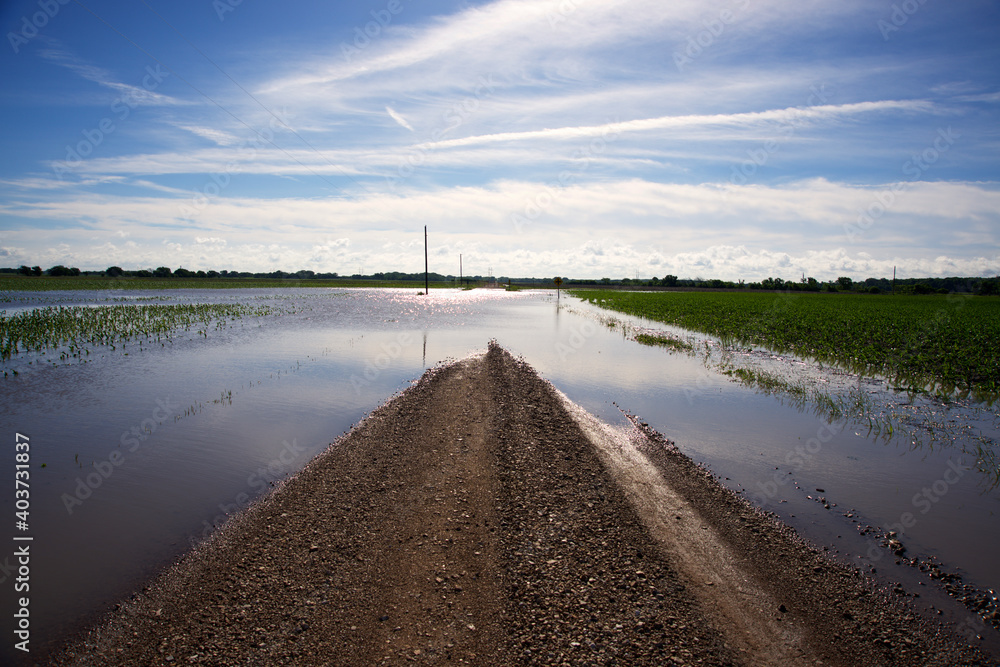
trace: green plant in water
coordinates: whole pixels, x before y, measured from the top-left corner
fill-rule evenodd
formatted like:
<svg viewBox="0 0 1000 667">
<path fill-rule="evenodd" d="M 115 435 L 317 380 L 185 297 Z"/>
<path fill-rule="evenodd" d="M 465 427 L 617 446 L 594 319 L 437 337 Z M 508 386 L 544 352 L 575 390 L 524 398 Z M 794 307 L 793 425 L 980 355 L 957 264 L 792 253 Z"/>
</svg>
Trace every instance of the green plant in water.
<svg viewBox="0 0 1000 667">
<path fill-rule="evenodd" d="M 181 329 L 190 330 L 193 325 L 202 323 L 206 326 L 215 319 L 270 315 L 275 312 L 270 306 L 251 306 L 240 304 L 188 304 L 184 305 L 123 305 L 88 307 L 76 306 L 69 307 L 61 306 L 38 308 L 8 316 L 0 313 L 0 360 L 5 360 L 25 351 L 45 352 L 66 346 L 69 351 L 61 353 L 67 358 L 88 355 L 90 349 L 84 346 L 108 345 L 113 349 L 132 340 L 160 340 L 170 337 L 173 332 Z"/>
<path fill-rule="evenodd" d="M 576 290 L 571 293 L 601 307 L 717 336 L 834 364 L 855 372 L 879 375 L 904 382 L 907 386 L 945 396 L 967 396 L 987 402 L 996 401 L 1000 389 L 1000 300 L 990 297 L 954 296 L 885 296 L 833 294 L 731 292 L 711 293 L 654 293 L 590 290 Z"/>
<path fill-rule="evenodd" d="M 682 340 L 664 335 L 641 333 L 634 335 L 634 340 L 642 344 L 652 346 L 661 346 L 680 351 L 691 351 L 695 348 L 689 343 Z"/>
</svg>

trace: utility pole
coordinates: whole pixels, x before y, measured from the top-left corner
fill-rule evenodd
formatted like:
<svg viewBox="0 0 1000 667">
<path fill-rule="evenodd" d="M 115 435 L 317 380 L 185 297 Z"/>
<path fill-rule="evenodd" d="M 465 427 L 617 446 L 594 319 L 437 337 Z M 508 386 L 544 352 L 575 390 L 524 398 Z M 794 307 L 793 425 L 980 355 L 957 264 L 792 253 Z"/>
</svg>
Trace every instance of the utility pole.
<svg viewBox="0 0 1000 667">
<path fill-rule="evenodd" d="M 460 254 L 460 280 L 459 285 L 461 288 L 462 282 L 462 254 Z"/>
<path fill-rule="evenodd" d="M 427 227 L 425 224 L 425 296 L 429 296 L 429 288 L 428 255 L 427 232 Z"/>
</svg>

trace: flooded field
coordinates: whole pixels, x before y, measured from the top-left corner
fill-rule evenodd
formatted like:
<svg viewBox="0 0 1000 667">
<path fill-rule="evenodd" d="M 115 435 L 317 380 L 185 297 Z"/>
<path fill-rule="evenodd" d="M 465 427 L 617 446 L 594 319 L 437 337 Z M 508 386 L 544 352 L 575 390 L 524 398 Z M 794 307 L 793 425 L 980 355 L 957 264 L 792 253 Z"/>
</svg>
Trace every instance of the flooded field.
<svg viewBox="0 0 1000 667">
<path fill-rule="evenodd" d="M 2 361 L 1 421 L 13 453 L 16 433 L 30 438 L 30 517 L 24 530 L 15 527 L 14 467 L 0 485 L 0 506 L 10 519 L 8 536 L 30 536 L 32 644 L 58 639 L 126 597 L 155 572 L 213 533 L 227 518 L 299 468 L 393 393 L 403 390 L 427 368 L 483 350 L 491 338 L 530 363 L 568 397 L 605 421 L 623 425 L 631 413 L 674 441 L 681 450 L 710 468 L 724 483 L 784 519 L 815 544 L 895 585 L 974 632 L 992 637 L 973 611 L 945 595 L 943 585 L 970 584 L 983 591 L 1000 588 L 995 554 L 1000 546 L 1000 503 L 994 455 L 1000 432 L 996 405 L 941 401 L 894 392 L 883 382 L 756 348 L 735 348 L 710 337 L 609 313 L 570 297 L 541 292 L 433 290 L 428 298 L 412 290 L 283 289 L 245 290 L 7 294 L 6 317 L 40 308 L 144 305 L 175 306 L 216 319 L 183 321 L 168 332 L 77 346 L 21 351 Z M 13 546 L 0 553 L 0 577 L 7 588 L 17 575 Z M 676 337 L 684 346 L 640 345 L 633 337 L 641 332 Z M 2 596 L 4 618 L 13 619 L 13 594 Z"/>
</svg>

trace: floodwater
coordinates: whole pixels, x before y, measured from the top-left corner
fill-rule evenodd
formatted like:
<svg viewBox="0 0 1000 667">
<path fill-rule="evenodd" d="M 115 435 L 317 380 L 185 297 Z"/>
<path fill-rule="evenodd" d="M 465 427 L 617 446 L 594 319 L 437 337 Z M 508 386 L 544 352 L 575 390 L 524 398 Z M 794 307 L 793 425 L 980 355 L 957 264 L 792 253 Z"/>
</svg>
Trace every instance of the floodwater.
<svg viewBox="0 0 1000 667">
<path fill-rule="evenodd" d="M 709 337 L 671 330 L 692 342 L 695 351 L 676 353 L 635 343 L 627 334 L 637 328 L 669 328 L 603 311 L 563 293 L 435 290 L 426 298 L 413 289 L 204 290 L 16 294 L 3 306 L 8 314 L 33 306 L 123 303 L 248 303 L 271 306 L 284 314 L 239 320 L 222 329 L 180 332 L 169 341 L 92 349 L 85 362 L 58 360 L 58 353 L 19 355 L 1 366 L 11 376 L 0 380 L 2 436 L 8 439 L 7 473 L 0 472 L 0 514 L 10 520 L 0 557 L 0 610 L 4 637 L 14 637 L 19 563 L 14 551 L 30 545 L 30 624 L 32 648 L 57 640 L 106 611 L 268 489 L 296 471 L 369 412 L 436 364 L 484 350 L 491 338 L 530 363 L 568 397 L 610 424 L 626 425 L 622 410 L 635 414 L 752 501 L 779 515 L 818 547 L 921 596 L 921 603 L 941 608 L 953 623 L 979 627 L 972 614 L 937 591 L 935 581 L 904 565 L 858 528 L 870 525 L 896 531 L 909 556 L 935 557 L 944 569 L 983 589 L 1000 589 L 1000 492 L 983 456 L 1000 438 L 996 408 L 895 395 L 879 382 L 758 349 L 733 351 Z M 770 394 L 741 384 L 720 371 L 720 364 L 769 368 L 825 386 L 830 394 L 864 396 L 865 412 L 844 419 L 780 393 Z M 30 513 L 27 530 L 17 529 L 14 476 L 16 433 L 30 438 Z M 892 434 L 871 425 L 890 413 L 896 421 Z M 3 640 L 0 655 L 10 655 L 13 640 Z"/>
</svg>

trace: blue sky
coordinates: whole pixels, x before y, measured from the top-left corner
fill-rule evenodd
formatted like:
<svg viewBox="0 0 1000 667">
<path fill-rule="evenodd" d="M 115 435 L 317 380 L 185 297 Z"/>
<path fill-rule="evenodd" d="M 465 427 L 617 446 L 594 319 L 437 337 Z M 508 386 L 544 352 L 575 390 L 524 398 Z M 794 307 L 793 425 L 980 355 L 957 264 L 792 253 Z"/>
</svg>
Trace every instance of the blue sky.
<svg viewBox="0 0 1000 667">
<path fill-rule="evenodd" d="M 170 266 L 209 270 L 422 271 L 423 225 L 430 227 L 432 271 L 457 274 L 460 253 L 466 274 L 599 277 L 815 278 L 899 276 L 997 275 L 1000 267 L 1000 2 L 758 0 L 695 1 L 630 0 L 554 0 L 333 2 L 18 0 L 0 4 L 0 120 L 7 129 L 0 140 L 0 266 L 63 264 L 88 269 Z"/>
</svg>

